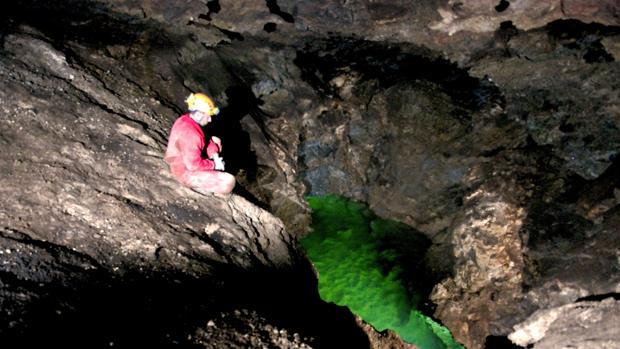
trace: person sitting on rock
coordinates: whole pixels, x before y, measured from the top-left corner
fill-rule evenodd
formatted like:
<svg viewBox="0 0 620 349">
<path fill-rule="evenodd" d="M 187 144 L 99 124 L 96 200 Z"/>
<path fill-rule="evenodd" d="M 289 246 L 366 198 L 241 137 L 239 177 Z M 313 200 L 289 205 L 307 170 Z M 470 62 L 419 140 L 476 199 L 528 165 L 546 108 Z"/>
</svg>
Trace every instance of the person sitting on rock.
<svg viewBox="0 0 620 349">
<path fill-rule="evenodd" d="M 221 140 L 217 137 L 211 137 L 207 146 L 205 148 L 205 137 L 201 126 L 205 126 L 211 121 L 213 116 L 218 114 L 219 110 L 208 96 L 202 93 L 193 93 L 187 99 L 189 113 L 180 116 L 175 122 L 171 130 L 164 159 L 170 166 L 171 172 L 180 183 L 202 194 L 214 193 L 219 194 L 229 194 L 235 185 L 235 177 L 224 171 L 224 163 L 219 154 L 222 149 Z"/>
</svg>

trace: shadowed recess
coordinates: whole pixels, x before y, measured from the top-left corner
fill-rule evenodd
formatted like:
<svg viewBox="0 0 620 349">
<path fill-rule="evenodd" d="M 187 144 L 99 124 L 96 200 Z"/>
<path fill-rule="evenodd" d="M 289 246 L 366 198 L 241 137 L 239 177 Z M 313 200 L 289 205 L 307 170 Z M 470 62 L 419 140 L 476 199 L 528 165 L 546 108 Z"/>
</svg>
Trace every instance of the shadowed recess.
<svg viewBox="0 0 620 349">
<path fill-rule="evenodd" d="M 365 334 L 357 325 L 353 315 L 344 308 L 322 302 L 317 294 L 315 278 L 308 261 L 300 261 L 294 268 L 258 266 L 246 269 L 203 259 L 212 270 L 198 277 L 174 270 L 126 265 L 117 267 L 115 273 L 90 256 L 61 245 L 31 238 L 28 234 L 12 229 L 0 228 L 0 245 L 3 249 L 26 252 L 10 254 L 14 260 L 8 260 L 6 251 L 0 259 L 0 325 L 0 342 L 3 348 L 109 348 L 199 348 L 194 335 L 197 329 L 204 328 L 209 319 L 215 319 L 224 328 L 236 327 L 238 331 L 247 331 L 244 326 L 260 326 L 260 322 L 267 323 L 294 331 L 302 338 L 310 338 L 313 348 L 369 348 L 369 342 Z M 237 309 L 256 311 L 265 320 L 248 325 L 237 316 L 225 321 L 220 314 L 225 313 L 234 314 Z M 242 341 L 236 346 L 224 345 L 217 341 L 218 348 L 248 348 Z M 188 254 L 188 258 L 197 259 L 202 257 Z M 300 305 L 297 297 L 305 300 Z"/>
<path fill-rule="evenodd" d="M 66 0 L 61 3 L 57 2 L 36 0 L 22 0 L 11 2 L 5 5 L 0 13 L 0 39 L 5 33 L 13 31 L 22 24 L 27 24 L 45 33 L 45 36 L 57 42 L 76 41 L 88 46 L 101 47 L 114 44 L 129 45 L 137 41 L 141 33 L 148 29 L 147 22 L 133 16 L 111 11 L 106 5 L 96 1 L 84 0 Z M 163 34 L 159 33 L 152 43 L 163 40 Z"/>
<path fill-rule="evenodd" d="M 206 4 L 208 9 L 208 13 L 206 15 L 204 14 L 199 15 L 199 18 L 204 19 L 211 21 L 212 19 L 211 15 L 219 13 L 221 9 L 221 7 L 219 3 L 219 0 L 211 0 Z"/>
<path fill-rule="evenodd" d="M 277 0 L 266 0 L 266 4 L 270 12 L 271 13 L 279 16 L 286 22 L 290 23 L 294 23 L 294 17 L 290 14 L 286 12 L 282 11 L 277 3 Z"/>
<path fill-rule="evenodd" d="M 332 79 L 342 74 L 356 72 L 361 77 L 361 81 L 375 80 L 381 88 L 386 89 L 399 83 L 417 81 L 426 81 L 436 84 L 458 104 L 471 110 L 478 110 L 485 106 L 496 104 L 501 106 L 505 105 L 505 101 L 498 88 L 489 79 L 479 79 L 472 77 L 466 69 L 459 68 L 456 64 L 435 55 L 429 51 L 420 47 L 404 44 L 399 45 L 379 43 L 353 38 L 332 37 L 326 40 L 317 40 L 308 44 L 298 52 L 294 63 L 301 69 L 301 77 L 324 96 L 332 97 L 337 95 L 330 83 Z"/>
<path fill-rule="evenodd" d="M 414 257 L 423 259 L 423 252 L 415 248 L 415 243 L 427 246 L 424 240 L 418 237 L 412 238 L 412 229 L 404 224 L 379 219 L 365 205 L 334 196 L 307 197 L 313 212 L 312 233 L 300 241 L 313 263 L 319 275 L 319 291 L 323 300 L 348 307 L 357 315 L 380 331 L 391 329 L 395 331 L 406 341 L 425 349 L 464 348 L 455 341 L 447 329 L 423 314 L 418 309 L 422 299 L 415 284 L 415 272 L 408 271 L 408 265 L 400 263 Z"/>
</svg>

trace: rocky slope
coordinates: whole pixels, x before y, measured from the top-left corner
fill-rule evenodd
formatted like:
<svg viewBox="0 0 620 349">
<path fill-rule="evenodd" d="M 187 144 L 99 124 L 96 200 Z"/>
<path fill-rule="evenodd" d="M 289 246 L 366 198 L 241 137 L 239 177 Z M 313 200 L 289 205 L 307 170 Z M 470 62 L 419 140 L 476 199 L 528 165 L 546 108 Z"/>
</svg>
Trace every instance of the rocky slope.
<svg viewBox="0 0 620 349">
<path fill-rule="evenodd" d="M 314 275 L 281 220 L 237 194 L 227 198 L 202 196 L 179 185 L 170 175 L 162 156 L 168 131 L 180 109 L 161 96 L 168 90 L 155 90 L 154 80 L 164 81 L 166 72 L 141 60 L 159 58 L 143 51 L 133 63 L 115 58 L 119 51 L 131 56 L 126 47 L 99 47 L 98 39 L 106 21 L 69 39 L 67 28 L 37 28 L 12 20 L 5 21 L 0 60 L 0 106 L 2 113 L 0 140 L 2 147 L 0 254 L 1 267 L 0 298 L 0 336 L 7 347 L 30 345 L 60 345 L 72 347 L 149 346 L 261 347 L 265 343 L 282 347 L 332 347 L 346 344 L 364 345 L 368 340 L 350 313 L 319 302 Z M 221 328 L 218 338 L 204 339 L 211 327 Z M 177 94 L 185 94 L 183 85 L 176 81 Z M 264 330 L 252 333 L 248 326 L 258 326 Z M 271 329 L 279 328 L 285 331 L 274 336 Z M 69 26 L 74 22 L 53 22 Z"/>
<path fill-rule="evenodd" d="M 335 193 L 366 202 L 381 216 L 403 221 L 434 241 L 424 258 L 436 284 L 429 298 L 435 305 L 434 313 L 467 348 L 493 347 L 493 339 L 509 337 L 515 344 L 544 348 L 562 345 L 585 346 L 590 337 L 601 347 L 620 346 L 620 334 L 604 324 L 613 320 L 620 286 L 620 189 L 619 6 L 616 1 L 401 1 L 188 1 L 71 1 L 59 3 L 32 0 L 15 2 L 2 16 L 0 68 L 2 222 L 2 334 L 17 339 L 55 322 L 48 335 L 68 324 L 87 331 L 76 343 L 103 327 L 120 338 L 101 338 L 99 343 L 143 341 L 248 347 L 281 340 L 280 347 L 370 344 L 351 316 L 316 300 L 314 275 L 295 246 L 295 237 L 306 233 L 310 219 L 302 195 Z M 240 183 L 231 199 L 204 197 L 179 186 L 170 176 L 161 157 L 170 125 L 182 110 L 185 96 L 196 89 L 210 92 L 224 108 L 213 128 L 224 140 L 224 158 Z M 122 313 L 119 325 L 93 317 L 88 325 L 81 320 L 90 313 Z M 590 328 L 558 337 L 581 320 Z M 135 332 L 122 329 L 137 322 L 143 325 Z M 278 336 L 266 334 L 275 328 L 287 330 Z M 154 327 L 159 329 L 154 337 L 144 335 Z M 329 317 L 342 326 L 323 323 Z"/>
</svg>

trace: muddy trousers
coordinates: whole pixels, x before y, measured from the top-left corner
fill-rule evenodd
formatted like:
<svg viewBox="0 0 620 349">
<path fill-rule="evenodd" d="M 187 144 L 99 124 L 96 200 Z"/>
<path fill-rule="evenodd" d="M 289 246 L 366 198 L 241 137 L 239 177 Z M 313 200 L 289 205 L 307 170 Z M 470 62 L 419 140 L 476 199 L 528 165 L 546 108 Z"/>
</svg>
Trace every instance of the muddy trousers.
<svg viewBox="0 0 620 349">
<path fill-rule="evenodd" d="M 227 172 L 215 171 L 194 171 L 185 173 L 185 182 L 189 187 L 198 192 L 204 194 L 213 193 L 222 194 L 226 194 L 230 193 L 235 185 L 235 177 Z"/>
</svg>

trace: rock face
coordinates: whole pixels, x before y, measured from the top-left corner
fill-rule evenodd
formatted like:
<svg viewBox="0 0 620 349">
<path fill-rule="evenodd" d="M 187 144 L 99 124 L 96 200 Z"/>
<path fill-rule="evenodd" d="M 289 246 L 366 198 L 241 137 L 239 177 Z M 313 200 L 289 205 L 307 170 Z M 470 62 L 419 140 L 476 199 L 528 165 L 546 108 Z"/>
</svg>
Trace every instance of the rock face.
<svg viewBox="0 0 620 349">
<path fill-rule="evenodd" d="M 0 271 L 1 336 L 10 339 L 59 342 L 72 332 L 71 344 L 132 345 L 139 343 L 196 344 L 208 347 L 259 347 L 268 342 L 280 347 L 387 347 L 400 345 L 392 334 L 377 335 L 346 312 L 318 301 L 314 274 L 295 244 L 295 237 L 307 233 L 309 217 L 303 195 L 335 193 L 366 202 L 379 215 L 404 222 L 427 235 L 433 242 L 424 259 L 439 281 L 429 297 L 439 318 L 467 348 L 491 347 L 487 338 L 508 337 L 517 344 L 543 348 L 565 345 L 583 346 L 586 337 L 613 348 L 619 335 L 598 318 L 613 320 L 614 301 L 595 302 L 596 296 L 620 294 L 620 206 L 619 9 L 617 1 L 356 1 L 104 1 L 67 1 L 62 4 L 30 0 L 16 2 L 1 13 L 0 96 L 1 192 Z M 204 197 L 182 187 L 170 176 L 162 155 L 170 126 L 183 109 L 184 97 L 197 89 L 213 95 L 223 111 L 209 129 L 223 139 L 227 169 L 236 176 L 239 185 L 231 198 Z M 600 332 L 570 330 L 582 322 L 602 324 Z M 110 313 L 121 320 L 112 324 L 104 318 Z"/>
<path fill-rule="evenodd" d="M 303 258 L 281 220 L 235 193 L 227 198 L 203 196 L 183 187 L 172 178 L 162 158 L 168 131 L 180 110 L 165 97 L 168 89 L 155 90 L 170 72 L 163 63 L 158 67 L 143 62 L 145 51 L 135 58 L 128 47 L 95 42 L 99 27 L 78 33 L 94 41 L 66 39 L 65 27 L 45 32 L 22 23 L 10 22 L 14 27 L 4 28 L 0 61 L 0 94 L 1 190 L 0 265 L 0 337 L 7 346 L 58 344 L 83 347 L 163 345 L 168 346 L 202 344 L 208 347 L 247 347 L 276 341 L 280 347 L 317 346 L 363 345 L 369 342 L 351 314 L 322 303 L 317 296 L 314 272 Z M 267 331 L 257 334 L 253 343 L 240 341 L 234 322 L 271 328 L 287 328 L 291 336 L 271 336 Z M 202 343 L 211 318 L 222 328 L 221 336 Z M 117 54 L 130 58 L 131 69 L 118 62 Z M 166 49 L 147 58 L 165 61 Z M 182 93 L 182 83 L 170 81 Z M 233 314 L 217 319 L 218 314 Z M 248 319 L 244 314 L 258 314 Z"/>
<path fill-rule="evenodd" d="M 156 120 L 158 104 L 154 100 L 125 101 L 123 96 L 136 96 L 130 81 L 121 82 L 110 91 L 98 77 L 82 69 L 72 67 L 63 53 L 56 50 L 47 42 L 30 34 L 12 34 L 4 37 L 3 79 L 3 142 L 5 151 L 3 185 L 4 204 L 10 209 L 3 218 L 14 230 L 33 233 L 27 235 L 96 256 L 99 262 L 114 268 L 130 261 L 143 261 L 145 267 L 155 267 L 169 258 L 186 260 L 185 270 L 191 269 L 191 261 L 186 254 L 202 250 L 207 258 L 222 263 L 227 262 L 243 267 L 250 267 L 256 258 L 263 265 L 291 265 L 290 239 L 277 219 L 236 196 L 228 200 L 213 198 L 206 200 L 177 185 L 162 162 L 162 144 L 167 130 Z M 173 242 L 168 235 L 183 229 L 189 229 L 197 233 L 193 238 L 188 234 Z M 97 245 L 85 244 L 85 239 L 91 242 L 92 234 L 99 239 Z M 222 252 L 225 245 L 234 246 L 234 251 Z M 167 226 L 168 234 L 160 228 Z M 45 220 L 38 219 L 43 212 Z M 254 235 L 245 236 L 254 230 Z"/>
<path fill-rule="evenodd" d="M 10 34 L 4 37 L 1 71 L 2 91 L 2 211 L 3 333 L 9 336 L 30 332 L 29 321 L 58 321 L 73 316 L 71 298 L 108 297 L 104 291 L 97 292 L 97 287 L 109 287 L 112 299 L 124 275 L 142 275 L 147 283 L 150 275 L 170 274 L 169 287 L 173 287 L 176 278 L 200 280 L 217 272 L 219 264 L 242 270 L 261 266 L 287 269 L 293 266 L 293 245 L 281 221 L 236 195 L 229 199 L 205 198 L 179 186 L 169 175 L 161 158 L 165 127 L 158 114 L 172 115 L 171 111 L 147 98 L 136 100 L 138 84 L 115 75 L 117 86 L 107 86 L 97 73 L 83 68 L 39 34 L 25 29 L 21 34 Z M 45 304 L 50 309 L 41 309 L 36 303 Z M 86 304 L 96 299 L 81 299 Z M 151 287 L 160 287 L 156 280 Z"/>
<path fill-rule="evenodd" d="M 617 324 L 620 320 L 618 317 L 620 302 L 608 298 L 598 302 L 578 302 L 536 312 L 524 323 L 515 326 L 515 331 L 508 337 L 514 342 L 522 346 L 526 346 L 535 343 L 534 348 L 595 348 L 614 348 L 619 346 Z M 571 333 L 568 337 L 565 333 Z"/>
</svg>

